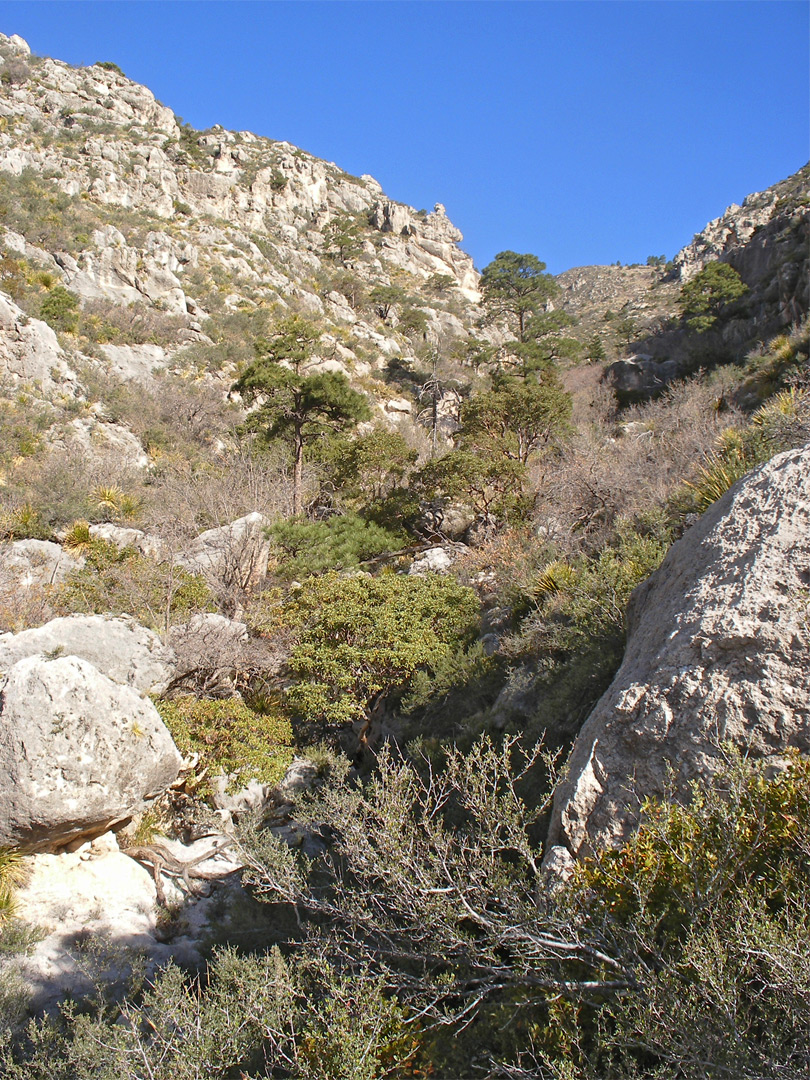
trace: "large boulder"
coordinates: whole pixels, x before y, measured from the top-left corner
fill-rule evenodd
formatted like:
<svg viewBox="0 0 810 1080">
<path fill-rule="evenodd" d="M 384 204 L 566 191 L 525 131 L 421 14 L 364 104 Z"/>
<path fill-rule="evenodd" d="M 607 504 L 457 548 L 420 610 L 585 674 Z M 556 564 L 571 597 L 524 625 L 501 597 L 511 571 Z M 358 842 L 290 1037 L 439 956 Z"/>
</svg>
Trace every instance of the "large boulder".
<svg viewBox="0 0 810 1080">
<path fill-rule="evenodd" d="M 271 521 L 259 512 L 253 512 L 227 525 L 209 530 L 199 535 L 177 559 L 177 563 L 192 573 L 202 574 L 215 585 L 243 589 L 260 582 L 266 577 L 271 545 L 266 533 Z"/>
<path fill-rule="evenodd" d="M 34 654 L 15 663 L 0 681 L 0 845 L 30 850 L 52 849 L 86 836 L 97 835 L 141 812 L 150 800 L 163 793 L 176 778 L 182 759 L 153 704 L 131 687 L 110 680 L 85 660 L 73 655 L 51 659 Z"/>
<path fill-rule="evenodd" d="M 174 654 L 153 631 L 139 625 L 130 616 L 88 615 L 72 615 L 54 619 L 42 626 L 13 634 L 0 635 L 0 672 L 6 672 L 21 659 L 38 654 L 77 656 L 89 662 L 109 679 L 145 693 L 163 693 L 175 676 Z"/>
<path fill-rule="evenodd" d="M 749 755 L 769 759 L 776 765 L 789 747 L 810 751 L 810 446 L 778 455 L 736 484 L 673 546 L 659 569 L 634 592 L 630 605 L 628 643 L 622 667 L 581 730 L 573 748 L 567 777 L 555 792 L 546 861 L 558 867 L 568 859 L 586 856 L 601 848 L 620 844 L 638 824 L 640 804 L 645 797 L 666 795 L 674 784 L 674 797 L 687 797 L 691 780 L 710 777 L 723 758 L 722 743 L 731 742 Z"/>
</svg>

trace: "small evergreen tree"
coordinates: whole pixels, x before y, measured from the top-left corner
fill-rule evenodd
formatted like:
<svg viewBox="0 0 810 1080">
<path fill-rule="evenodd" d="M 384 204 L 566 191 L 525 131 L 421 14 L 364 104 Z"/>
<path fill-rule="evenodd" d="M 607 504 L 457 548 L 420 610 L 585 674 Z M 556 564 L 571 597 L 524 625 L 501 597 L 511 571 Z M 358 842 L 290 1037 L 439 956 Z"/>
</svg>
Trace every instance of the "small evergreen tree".
<svg viewBox="0 0 810 1080">
<path fill-rule="evenodd" d="M 745 294 L 748 290 L 737 271 L 727 263 L 717 261 L 710 263 L 683 286 L 680 293 L 679 304 L 684 320 L 689 327 L 699 333 L 705 332 L 715 326 L 725 307 Z"/>
<path fill-rule="evenodd" d="M 552 275 L 546 272 L 546 265 L 534 255 L 503 251 L 484 269 L 480 281 L 482 302 L 490 318 L 505 317 L 517 331 L 517 339 L 521 342 L 528 340 L 527 325 L 530 319 L 542 310 L 547 301 L 559 293 L 559 288 Z"/>
<path fill-rule="evenodd" d="M 303 467 L 305 448 L 328 432 L 343 432 L 370 418 L 370 409 L 364 395 L 352 389 L 345 375 L 335 372 L 305 373 L 306 365 L 312 358 L 321 333 L 313 324 L 296 315 L 280 320 L 269 339 L 255 342 L 256 360 L 249 365 L 232 387 L 246 402 L 258 404 L 258 408 L 248 417 L 247 426 L 268 440 L 281 439 L 290 447 L 294 463 L 293 486 L 293 514 L 300 514 L 302 509 Z"/>
</svg>

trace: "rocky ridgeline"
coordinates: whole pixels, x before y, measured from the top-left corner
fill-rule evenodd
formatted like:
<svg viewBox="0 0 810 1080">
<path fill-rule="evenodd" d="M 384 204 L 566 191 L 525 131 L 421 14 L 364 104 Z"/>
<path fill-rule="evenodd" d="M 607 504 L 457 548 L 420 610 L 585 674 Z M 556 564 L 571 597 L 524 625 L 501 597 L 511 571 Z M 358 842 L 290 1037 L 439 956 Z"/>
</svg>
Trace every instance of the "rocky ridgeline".
<svg viewBox="0 0 810 1080">
<path fill-rule="evenodd" d="M 288 309 L 316 318 L 330 330 L 323 342 L 333 365 L 362 377 L 391 357 L 406 355 L 412 346 L 396 330 L 396 311 L 381 321 L 353 308 L 343 292 L 330 286 L 330 277 L 343 268 L 365 287 L 397 283 L 418 301 L 428 321 L 427 339 L 446 341 L 465 336 L 476 314 L 478 276 L 469 257 L 457 247 L 462 237 L 438 203 L 431 214 L 390 201 L 372 176 L 355 177 L 284 142 L 216 127 L 202 134 L 187 127 L 145 87 L 133 83 L 111 65 L 75 68 L 56 60 L 32 57 L 24 40 L 0 35 L 0 170 L 14 177 L 33 175 L 98 213 L 97 225 L 61 244 L 5 227 L 0 236 L 6 251 L 52 273 L 84 303 L 95 300 L 154 308 L 179 320 L 174 347 L 103 345 L 107 362 L 123 376 L 141 378 L 186 344 L 210 344 L 205 332 L 211 295 L 225 312 L 275 305 L 279 314 Z M 328 228 L 354 225 L 356 243 L 349 258 L 335 259 L 329 249 Z M 453 303 L 440 303 L 425 285 L 436 276 L 451 284 Z"/>
<path fill-rule="evenodd" d="M 607 348 L 607 359 L 614 361 L 607 370 L 606 382 L 623 400 L 653 395 L 674 379 L 719 361 L 740 360 L 757 345 L 800 324 L 810 310 L 810 165 L 763 192 L 750 194 L 741 205 L 731 205 L 681 249 L 667 267 L 629 266 L 587 266 L 570 269 L 557 277 L 562 290 L 559 304 L 579 322 L 573 333 L 586 345 L 598 334 Z M 680 325 L 678 301 L 681 287 L 713 261 L 726 262 L 736 270 L 748 291 L 725 322 L 709 335 L 695 335 Z"/>
</svg>

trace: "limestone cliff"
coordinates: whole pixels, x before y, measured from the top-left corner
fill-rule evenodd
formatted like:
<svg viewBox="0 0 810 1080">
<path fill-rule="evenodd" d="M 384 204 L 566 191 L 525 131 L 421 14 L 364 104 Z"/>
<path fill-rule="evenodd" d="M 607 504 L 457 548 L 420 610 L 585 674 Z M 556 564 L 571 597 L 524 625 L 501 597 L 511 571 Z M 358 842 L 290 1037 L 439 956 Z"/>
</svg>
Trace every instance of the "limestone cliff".
<svg viewBox="0 0 810 1080">
<path fill-rule="evenodd" d="M 28 279 L 46 273 L 79 297 L 82 307 L 134 306 L 156 312 L 169 332 L 158 342 L 163 352 L 149 359 L 162 365 L 183 346 L 209 344 L 213 318 L 262 308 L 281 314 L 294 311 L 317 319 L 327 328 L 325 347 L 335 365 L 360 378 L 381 367 L 393 356 L 408 356 L 423 342 L 438 344 L 465 337 L 477 313 L 477 275 L 470 257 L 457 246 L 462 237 L 439 203 L 431 213 L 391 201 L 371 176 L 356 177 L 287 143 L 217 127 L 195 132 L 145 88 L 126 78 L 112 63 L 77 69 L 57 60 L 33 57 L 21 38 L 0 36 L 0 244 L 9 259 L 0 286 L 13 292 L 13 269 L 21 264 Z M 393 286 L 404 294 L 403 302 L 381 315 L 366 295 L 376 286 Z M 112 355 L 118 344 L 109 336 L 99 342 L 108 362 L 127 370 L 133 358 Z M 409 325 L 403 310 L 419 314 Z"/>
</svg>

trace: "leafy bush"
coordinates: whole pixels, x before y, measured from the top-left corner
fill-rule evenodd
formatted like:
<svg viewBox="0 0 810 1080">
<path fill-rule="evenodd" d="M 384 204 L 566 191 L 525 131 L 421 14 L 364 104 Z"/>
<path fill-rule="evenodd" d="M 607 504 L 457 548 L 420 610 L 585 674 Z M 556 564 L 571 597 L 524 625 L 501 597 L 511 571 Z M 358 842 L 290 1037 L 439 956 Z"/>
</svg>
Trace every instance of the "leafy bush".
<svg viewBox="0 0 810 1080">
<path fill-rule="evenodd" d="M 64 613 L 107 613 L 132 615 L 138 622 L 159 632 L 165 632 L 170 625 L 184 621 L 197 612 L 215 610 L 211 595 L 203 579 L 192 575 L 169 562 L 160 563 L 139 554 L 132 548 L 118 549 L 114 544 L 94 538 L 87 546 L 85 567 L 71 573 L 65 583 L 55 591 L 55 601 Z"/>
<path fill-rule="evenodd" d="M 310 521 L 294 519 L 280 522 L 270 528 L 269 534 L 277 548 L 279 560 L 278 575 L 290 580 L 335 570 L 352 569 L 378 555 L 399 549 L 408 540 L 404 534 L 390 531 L 353 513 L 330 517 L 325 521 Z"/>
<path fill-rule="evenodd" d="M 766 765 L 747 762 L 732 754 L 724 770 L 708 785 L 695 783 L 688 807 L 668 802 L 647 803 L 640 832 L 621 850 L 606 852 L 577 871 L 572 888 L 574 903 L 586 925 L 609 934 L 616 948 L 636 957 L 639 991 L 608 1003 L 599 1021 L 599 1040 L 606 1058 L 610 1052 L 615 1076 L 660 1075 L 678 1075 L 690 1080 L 734 1075 L 742 1080 L 801 1075 L 810 1067 L 810 962 L 803 944 L 810 927 L 810 864 L 810 763 L 794 754 L 784 770 L 770 776 Z"/>
<path fill-rule="evenodd" d="M 108 71 L 114 72 L 124 78 L 126 77 L 120 67 L 116 63 L 109 61 L 97 61 L 94 66 L 96 66 Z"/>
<path fill-rule="evenodd" d="M 275 785 L 283 776 L 293 757 L 292 733 L 289 721 L 276 706 L 259 712 L 250 708 L 240 699 L 215 700 L 198 698 L 191 695 L 180 695 L 167 700 L 156 701 L 156 707 L 182 754 L 200 754 L 199 771 L 207 770 L 212 775 L 225 774 L 234 788 L 244 787 L 251 779 Z"/>
<path fill-rule="evenodd" d="M 625 522 L 620 524 L 612 545 L 591 558 L 581 555 L 573 559 L 549 559 L 537 572 L 533 582 L 526 587 L 528 608 L 515 632 L 502 641 L 502 652 L 508 660 L 532 667 L 534 715 L 527 728 L 537 736 L 545 732 L 550 743 L 571 738 L 610 682 L 622 660 L 626 638 L 625 614 L 632 590 L 658 567 L 668 548 L 670 535 L 658 520 L 649 532 L 640 532 Z M 515 687 L 522 677 L 523 666 L 514 671 Z"/>
<path fill-rule="evenodd" d="M 292 906 L 311 931 L 288 960 L 276 949 L 252 957 L 220 950 L 199 980 L 170 968 L 122 1003 L 108 1006 L 102 998 L 31 1024 L 24 1039 L 0 1045 L 0 1067 L 8 1080 L 127 1080 L 286 1075 L 296 1080 L 468 1075 L 472 1063 L 488 1079 L 507 1076 L 522 1080 L 670 1080 L 779 1080 L 806 1075 L 810 1062 L 810 963 L 805 942 L 810 931 L 810 763 L 794 756 L 781 773 L 734 757 L 709 787 L 694 787 L 692 804 L 648 803 L 638 835 L 618 851 L 607 852 L 578 869 L 568 885 L 549 894 L 543 887 L 539 849 L 530 837 L 542 809 L 529 810 L 517 790 L 537 754 L 520 754 L 514 740 L 498 746 L 481 739 L 469 751 L 404 760 L 384 750 L 377 775 L 364 785 L 346 783 L 345 770 L 297 808 L 300 821 L 330 837 L 330 849 L 313 865 L 267 831 L 255 827 L 243 837 L 247 876 L 260 899 Z"/>
<path fill-rule="evenodd" d="M 57 331 L 73 332 L 77 329 L 79 321 L 79 300 L 76 294 L 57 284 L 48 293 L 42 301 L 40 307 L 40 316 Z"/>
<path fill-rule="evenodd" d="M 292 629 L 295 641 L 289 665 L 295 679 L 286 694 L 291 705 L 308 723 L 336 728 L 359 720 L 367 728 L 389 697 L 404 692 L 418 670 L 433 670 L 460 645 L 471 642 L 478 624 L 478 602 L 474 592 L 449 577 L 427 575 L 420 577 L 384 573 L 377 577 L 364 576 L 344 577 L 334 573 L 311 579 L 292 592 L 277 615 L 278 624 Z"/>
</svg>

